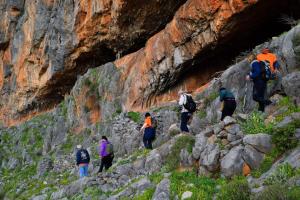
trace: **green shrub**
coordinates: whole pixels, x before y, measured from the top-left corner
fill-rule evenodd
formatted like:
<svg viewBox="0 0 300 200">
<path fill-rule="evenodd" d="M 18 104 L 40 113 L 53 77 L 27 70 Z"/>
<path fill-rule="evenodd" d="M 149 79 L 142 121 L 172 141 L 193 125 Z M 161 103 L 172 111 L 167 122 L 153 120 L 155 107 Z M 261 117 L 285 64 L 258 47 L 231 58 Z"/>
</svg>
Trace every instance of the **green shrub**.
<svg viewBox="0 0 300 200">
<path fill-rule="evenodd" d="M 279 184 L 275 184 L 277 185 L 273 185 L 266 187 L 266 189 L 262 192 L 257 195 L 252 199 L 256 200 L 288 200 L 287 194 L 286 190 L 288 189 L 284 186 Z"/>
<path fill-rule="evenodd" d="M 245 177 L 234 177 L 232 181 L 231 181 L 227 184 L 223 185 L 223 186 L 217 195 L 217 200 L 250 200 L 250 190 L 248 184 L 248 183 Z"/>
<path fill-rule="evenodd" d="M 185 136 L 185 135 L 178 138 L 177 139 L 175 143 L 171 148 L 170 154 L 167 156 L 166 161 L 166 165 L 168 170 L 173 170 L 177 168 L 180 162 L 180 150 L 186 148 L 191 154 L 192 150 L 192 149 L 195 143 L 195 139 L 190 136 Z"/>
<path fill-rule="evenodd" d="M 284 112 L 280 114 L 275 117 L 276 122 L 280 122 L 281 121 L 287 116 L 291 115 L 291 114 L 296 112 L 300 112 L 300 107 L 297 107 L 293 102 L 291 98 L 292 97 L 285 96 L 287 97 L 283 97 L 279 102 L 278 105 L 279 109 L 281 107 L 287 107 L 287 110 Z"/>
<path fill-rule="evenodd" d="M 128 117 L 132 120 L 137 123 L 140 122 L 141 118 L 141 117 L 140 113 L 136 112 L 128 112 Z"/>
<path fill-rule="evenodd" d="M 193 172 L 173 172 L 171 176 L 170 177 L 171 184 L 170 185 L 172 199 L 174 199 L 177 194 L 180 198 L 185 191 L 191 191 L 193 194 L 191 198 L 189 198 L 193 200 L 206 199 L 212 199 L 213 195 L 216 191 L 216 185 L 221 185 L 225 184 L 225 180 L 223 179 L 213 179 L 205 177 L 199 177 Z"/>
<path fill-rule="evenodd" d="M 292 177 L 296 174 L 296 172 L 292 167 L 290 164 L 286 163 L 281 165 L 264 181 L 265 186 L 266 185 L 280 184 L 285 183 L 286 183 L 287 180 Z"/>
<path fill-rule="evenodd" d="M 266 133 L 270 133 L 272 130 L 274 125 L 273 123 L 265 124 L 263 115 L 257 112 L 253 112 L 247 119 L 246 121 L 241 123 L 241 126 L 244 133 L 249 134 Z"/>
<path fill-rule="evenodd" d="M 210 95 L 205 98 L 203 104 L 204 102 L 204 107 L 206 107 L 214 101 L 219 95 L 217 92 L 212 92 Z"/>
<path fill-rule="evenodd" d="M 143 194 L 137 196 L 132 199 L 134 200 L 148 200 L 152 199 L 152 197 L 155 191 L 155 188 L 150 188 L 146 190 L 142 193 Z"/>
<path fill-rule="evenodd" d="M 201 110 L 197 112 L 197 116 L 198 115 L 200 119 L 202 119 L 206 118 L 207 114 L 205 110 Z"/>
<path fill-rule="evenodd" d="M 282 153 L 297 146 L 298 142 L 298 141 L 295 137 L 295 131 L 300 125 L 300 121 L 298 120 L 297 120 L 292 123 L 284 127 L 278 128 L 274 128 L 274 129 L 271 135 L 272 135 L 272 143 L 275 144 L 277 150 Z"/>
</svg>

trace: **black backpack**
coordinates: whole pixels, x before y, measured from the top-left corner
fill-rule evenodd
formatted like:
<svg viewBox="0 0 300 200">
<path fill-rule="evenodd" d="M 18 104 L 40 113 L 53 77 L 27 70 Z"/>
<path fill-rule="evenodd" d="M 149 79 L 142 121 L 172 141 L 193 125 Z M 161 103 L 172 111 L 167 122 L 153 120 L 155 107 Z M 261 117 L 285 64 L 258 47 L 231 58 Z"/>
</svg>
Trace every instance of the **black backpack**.
<svg viewBox="0 0 300 200">
<path fill-rule="evenodd" d="M 151 124 L 152 128 L 156 129 L 158 125 L 158 122 L 156 118 L 155 117 L 151 117 Z"/>
<path fill-rule="evenodd" d="M 260 61 L 259 64 L 260 64 L 261 76 L 262 80 L 266 81 L 270 80 L 271 76 L 271 72 L 270 65 L 268 61 Z"/>
<path fill-rule="evenodd" d="M 192 96 L 188 95 L 184 95 L 186 96 L 186 103 L 183 105 L 185 109 L 186 109 L 190 112 L 192 113 L 196 111 L 196 104 L 193 99 Z"/>
</svg>

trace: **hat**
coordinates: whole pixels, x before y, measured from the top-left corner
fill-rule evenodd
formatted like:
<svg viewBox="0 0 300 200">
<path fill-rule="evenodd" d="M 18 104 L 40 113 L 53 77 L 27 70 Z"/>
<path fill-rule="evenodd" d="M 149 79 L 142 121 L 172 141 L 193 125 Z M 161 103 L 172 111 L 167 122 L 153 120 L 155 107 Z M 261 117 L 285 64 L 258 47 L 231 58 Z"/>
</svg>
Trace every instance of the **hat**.
<svg viewBox="0 0 300 200">
<path fill-rule="evenodd" d="M 79 144 L 75 147 L 77 147 L 77 149 L 81 149 L 82 147 L 83 146 Z"/>
</svg>

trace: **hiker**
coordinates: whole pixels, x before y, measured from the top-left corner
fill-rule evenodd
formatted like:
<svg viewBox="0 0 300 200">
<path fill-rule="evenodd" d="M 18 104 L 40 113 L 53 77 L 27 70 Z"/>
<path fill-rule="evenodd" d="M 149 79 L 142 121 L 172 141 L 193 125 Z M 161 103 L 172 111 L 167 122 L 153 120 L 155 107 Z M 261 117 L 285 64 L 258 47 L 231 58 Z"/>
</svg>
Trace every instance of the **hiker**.
<svg viewBox="0 0 300 200">
<path fill-rule="evenodd" d="M 90 157 L 88 152 L 87 150 L 82 148 L 82 145 L 77 145 L 77 150 L 78 148 L 76 155 L 76 164 L 79 168 L 79 172 L 80 178 L 87 176 L 88 176 L 88 166 L 90 161 Z"/>
<path fill-rule="evenodd" d="M 253 87 L 253 100 L 257 102 L 258 102 L 259 106 L 258 110 L 262 112 L 264 112 L 266 103 L 265 98 L 265 92 L 267 85 L 267 79 L 264 77 L 266 73 L 264 67 L 265 69 L 264 63 L 261 61 L 260 63 L 259 61 L 255 59 L 255 55 L 254 54 L 250 54 L 247 59 L 250 64 L 251 69 L 250 73 L 246 76 L 246 80 L 252 80 L 254 84 Z"/>
<path fill-rule="evenodd" d="M 275 93 L 281 90 L 282 75 L 281 74 L 279 70 L 280 69 L 280 65 L 275 54 L 271 53 L 269 49 L 267 48 L 263 48 L 265 49 L 262 49 L 261 53 L 257 55 L 257 60 L 260 61 L 265 61 L 269 62 L 271 71 L 271 75 L 270 79 L 273 81 L 271 81 L 269 91 L 266 88 L 266 99 L 267 99 Z M 273 102 L 270 102 L 268 99 L 269 103 L 271 103 Z"/>
<path fill-rule="evenodd" d="M 221 122 L 227 116 L 232 116 L 236 108 L 236 103 L 235 98 L 232 92 L 227 89 L 223 87 L 222 86 L 219 90 L 220 101 L 223 102 L 223 106 L 222 111 Z"/>
<path fill-rule="evenodd" d="M 107 170 L 112 166 L 112 162 L 114 157 L 113 149 L 113 145 L 109 142 L 106 136 L 102 136 L 102 139 L 100 140 L 99 153 L 99 154 L 101 158 L 101 164 L 98 173 L 102 172 L 103 168 L 104 166 L 106 171 Z"/>
<path fill-rule="evenodd" d="M 144 145 L 146 149 L 152 149 L 152 141 L 154 140 L 155 136 L 155 129 L 152 125 L 152 119 L 150 113 L 147 112 L 145 115 L 145 120 L 143 125 L 141 129 L 140 128 L 140 132 L 143 132 L 144 130 L 143 141 Z"/>
<path fill-rule="evenodd" d="M 193 111 L 194 113 L 196 109 L 196 105 L 192 98 L 192 95 L 186 92 L 183 92 L 181 89 L 178 93 L 179 97 L 180 95 L 179 102 L 179 106 L 181 106 L 181 121 L 180 130 L 183 132 L 189 132 L 188 126 L 187 126 L 190 119 L 191 119 Z"/>
</svg>

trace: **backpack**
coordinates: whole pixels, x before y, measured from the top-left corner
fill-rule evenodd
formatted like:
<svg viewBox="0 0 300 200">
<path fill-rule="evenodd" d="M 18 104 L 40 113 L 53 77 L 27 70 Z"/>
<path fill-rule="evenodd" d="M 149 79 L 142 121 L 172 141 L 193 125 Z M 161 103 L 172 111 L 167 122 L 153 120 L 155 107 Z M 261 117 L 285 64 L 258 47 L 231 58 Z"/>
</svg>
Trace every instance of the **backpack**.
<svg viewBox="0 0 300 200">
<path fill-rule="evenodd" d="M 188 95 L 184 95 L 186 96 L 186 101 L 184 105 L 183 105 L 185 109 L 186 109 L 190 112 L 192 113 L 196 111 L 196 104 L 193 99 L 192 96 Z"/>
<path fill-rule="evenodd" d="M 158 122 L 156 118 L 155 117 L 151 117 L 151 124 L 152 128 L 156 129 L 158 125 Z"/>
<path fill-rule="evenodd" d="M 267 81 L 271 79 L 271 74 L 270 63 L 267 61 L 260 61 L 259 64 L 260 62 L 261 76 L 262 80 L 263 80 Z"/>
<path fill-rule="evenodd" d="M 111 143 L 108 143 L 106 147 L 106 152 L 110 155 L 114 153 L 113 146 Z"/>
</svg>

